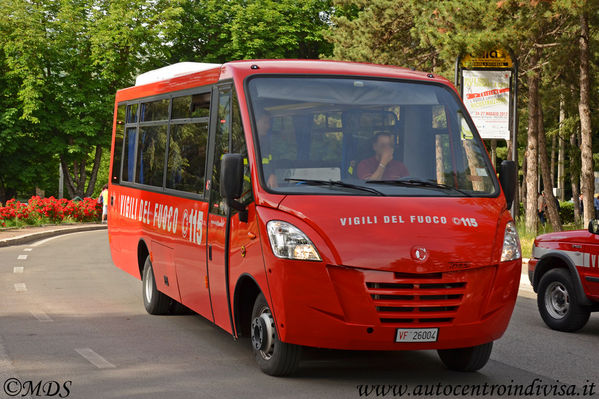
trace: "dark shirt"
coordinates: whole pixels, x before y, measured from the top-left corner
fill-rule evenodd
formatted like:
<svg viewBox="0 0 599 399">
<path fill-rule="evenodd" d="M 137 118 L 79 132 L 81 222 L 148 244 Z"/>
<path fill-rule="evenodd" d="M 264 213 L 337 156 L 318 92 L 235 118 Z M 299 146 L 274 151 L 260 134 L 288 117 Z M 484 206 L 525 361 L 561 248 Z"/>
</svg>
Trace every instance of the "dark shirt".
<svg viewBox="0 0 599 399">
<path fill-rule="evenodd" d="M 407 176 L 410 174 L 402 162 L 395 160 L 391 160 L 386 166 L 381 180 L 392 180 Z M 374 155 L 373 157 L 363 160 L 358 164 L 357 173 L 358 178 L 365 180 L 371 177 L 376 171 L 379 166 L 380 162 Z"/>
</svg>

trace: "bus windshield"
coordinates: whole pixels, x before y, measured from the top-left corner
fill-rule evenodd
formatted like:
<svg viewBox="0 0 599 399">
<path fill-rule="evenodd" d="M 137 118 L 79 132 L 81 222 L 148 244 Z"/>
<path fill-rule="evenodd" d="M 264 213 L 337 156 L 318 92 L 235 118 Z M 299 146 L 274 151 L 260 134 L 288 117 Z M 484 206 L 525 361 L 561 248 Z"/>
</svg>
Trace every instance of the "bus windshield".
<svg viewBox="0 0 599 399">
<path fill-rule="evenodd" d="M 256 77 L 247 82 L 254 124 L 255 140 L 259 156 L 258 164 L 263 184 L 272 192 L 290 194 L 321 194 L 411 196 L 496 196 L 499 186 L 481 140 L 457 96 L 443 85 L 421 82 L 364 78 L 332 77 Z"/>
</svg>

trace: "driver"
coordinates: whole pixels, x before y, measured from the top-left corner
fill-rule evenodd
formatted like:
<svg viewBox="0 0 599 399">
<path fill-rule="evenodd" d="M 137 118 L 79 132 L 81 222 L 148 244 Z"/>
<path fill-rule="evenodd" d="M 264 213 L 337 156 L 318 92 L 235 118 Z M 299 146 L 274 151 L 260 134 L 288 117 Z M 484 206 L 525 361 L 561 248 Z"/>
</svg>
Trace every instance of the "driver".
<svg viewBox="0 0 599 399">
<path fill-rule="evenodd" d="M 395 180 L 402 177 L 408 176 L 409 172 L 403 163 L 393 159 L 394 150 L 393 141 L 393 134 L 386 132 L 379 132 L 374 135 L 373 144 L 374 156 L 363 160 L 358 164 L 357 171 L 358 178 L 365 180 Z"/>
<path fill-rule="evenodd" d="M 262 165 L 265 176 L 267 180 L 266 182 L 269 188 L 274 188 L 278 187 L 277 179 L 272 168 L 269 164 L 272 159 L 270 141 L 272 134 L 271 127 L 272 117 L 268 111 L 264 110 L 256 122 L 258 132 L 260 141 L 260 147 L 262 155 Z"/>
</svg>

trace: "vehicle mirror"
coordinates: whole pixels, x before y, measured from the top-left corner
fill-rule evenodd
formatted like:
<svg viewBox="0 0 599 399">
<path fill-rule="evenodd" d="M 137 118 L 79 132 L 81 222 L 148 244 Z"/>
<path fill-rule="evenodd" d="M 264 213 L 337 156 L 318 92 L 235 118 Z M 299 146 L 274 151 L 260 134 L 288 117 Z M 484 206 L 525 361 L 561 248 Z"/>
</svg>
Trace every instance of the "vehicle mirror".
<svg viewBox="0 0 599 399">
<path fill-rule="evenodd" d="M 591 219 L 588 226 L 588 231 L 593 234 L 599 234 L 599 220 L 597 219 Z"/>
<path fill-rule="evenodd" d="M 221 171 L 220 194 L 224 198 L 229 202 L 238 198 L 241 197 L 243 185 L 243 171 L 244 163 L 242 154 L 234 153 L 227 154 L 224 154 L 221 160 Z"/>
<path fill-rule="evenodd" d="M 514 199 L 516 187 L 517 177 L 517 170 L 515 161 L 503 160 L 500 166 L 499 177 L 500 183 L 504 192 L 505 197 L 507 204 L 507 208 L 510 209 L 512 205 Z"/>
</svg>

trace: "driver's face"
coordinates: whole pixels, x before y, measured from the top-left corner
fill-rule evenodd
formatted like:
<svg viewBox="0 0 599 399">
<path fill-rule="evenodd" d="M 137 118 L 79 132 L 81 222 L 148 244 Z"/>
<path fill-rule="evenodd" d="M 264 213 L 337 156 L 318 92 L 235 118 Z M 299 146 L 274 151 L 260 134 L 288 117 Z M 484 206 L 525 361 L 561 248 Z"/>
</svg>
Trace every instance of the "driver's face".
<svg viewBox="0 0 599 399">
<path fill-rule="evenodd" d="M 269 115 L 263 115 L 258 119 L 257 123 L 258 133 L 261 136 L 265 136 L 270 128 L 271 124 L 271 120 Z"/>
<path fill-rule="evenodd" d="M 378 155 L 382 154 L 385 150 L 389 149 L 393 149 L 393 145 L 392 138 L 389 136 L 381 135 L 381 137 L 380 135 L 375 143 L 374 142 L 373 148 L 376 154 Z"/>
</svg>

